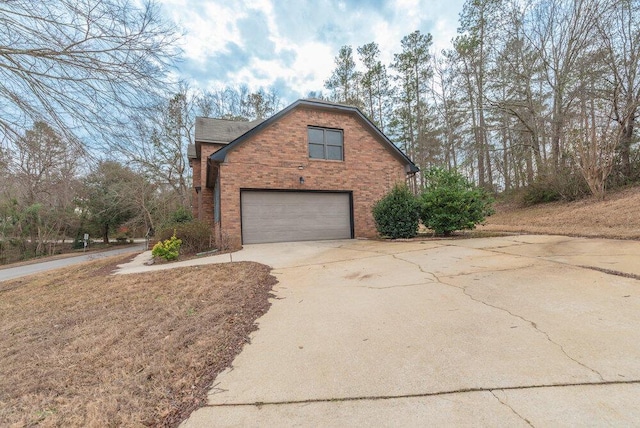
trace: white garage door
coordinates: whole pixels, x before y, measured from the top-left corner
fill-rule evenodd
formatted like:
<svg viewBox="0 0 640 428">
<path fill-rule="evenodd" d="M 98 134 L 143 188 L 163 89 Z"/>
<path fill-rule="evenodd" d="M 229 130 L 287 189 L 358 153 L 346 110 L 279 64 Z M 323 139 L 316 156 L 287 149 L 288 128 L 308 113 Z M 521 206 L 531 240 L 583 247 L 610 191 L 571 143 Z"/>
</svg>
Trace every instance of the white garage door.
<svg viewBox="0 0 640 428">
<path fill-rule="evenodd" d="M 351 224 L 350 193 L 293 192 L 241 191 L 241 199 L 243 244 L 256 243 L 280 242 L 314 240 L 337 239 L 351 239 Z"/>
</svg>

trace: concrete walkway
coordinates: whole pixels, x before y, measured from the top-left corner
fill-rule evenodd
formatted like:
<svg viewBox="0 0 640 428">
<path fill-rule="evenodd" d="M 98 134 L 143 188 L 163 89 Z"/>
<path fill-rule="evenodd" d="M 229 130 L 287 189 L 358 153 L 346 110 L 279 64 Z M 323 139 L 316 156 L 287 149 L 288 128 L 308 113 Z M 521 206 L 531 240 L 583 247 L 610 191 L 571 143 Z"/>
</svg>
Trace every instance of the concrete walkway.
<svg viewBox="0 0 640 428">
<path fill-rule="evenodd" d="M 515 236 L 483 239 L 406 242 L 346 241 L 253 245 L 240 252 L 186 263 L 255 260 L 271 265 L 278 280 L 270 311 L 259 320 L 259 329 L 229 369 L 218 376 L 210 392 L 208 405 L 194 412 L 183 427 L 234 426 L 465 426 L 634 426 L 640 417 L 640 242 L 546 236 Z M 134 262 L 121 272 L 141 270 Z"/>
</svg>

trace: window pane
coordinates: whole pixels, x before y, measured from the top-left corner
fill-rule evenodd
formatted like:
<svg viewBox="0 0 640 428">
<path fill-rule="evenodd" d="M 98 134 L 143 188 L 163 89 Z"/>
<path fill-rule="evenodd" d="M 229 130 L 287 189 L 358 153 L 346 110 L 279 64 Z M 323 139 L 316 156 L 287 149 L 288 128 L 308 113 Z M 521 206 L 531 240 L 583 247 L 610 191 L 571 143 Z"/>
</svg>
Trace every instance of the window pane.
<svg viewBox="0 0 640 428">
<path fill-rule="evenodd" d="M 342 160 L 342 147 L 338 146 L 327 146 L 327 159 L 334 160 Z"/>
<path fill-rule="evenodd" d="M 321 144 L 311 144 L 310 142 L 309 147 L 309 156 L 310 158 L 319 159 L 324 159 L 324 146 Z"/>
<path fill-rule="evenodd" d="M 324 143 L 323 139 L 324 137 L 324 133 L 322 129 L 310 128 L 308 128 L 308 139 L 309 143 L 322 144 Z"/>
<path fill-rule="evenodd" d="M 343 143 L 342 132 L 338 131 L 330 130 L 326 130 L 326 136 L 325 134 L 327 144 L 333 145 L 342 146 Z"/>
</svg>

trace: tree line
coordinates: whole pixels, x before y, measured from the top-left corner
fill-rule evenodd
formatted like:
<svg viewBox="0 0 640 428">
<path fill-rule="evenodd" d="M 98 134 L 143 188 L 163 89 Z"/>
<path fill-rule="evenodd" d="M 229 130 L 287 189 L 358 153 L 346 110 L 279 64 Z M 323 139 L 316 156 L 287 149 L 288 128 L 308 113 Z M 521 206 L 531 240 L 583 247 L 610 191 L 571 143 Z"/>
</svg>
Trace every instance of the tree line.
<svg viewBox="0 0 640 428">
<path fill-rule="evenodd" d="M 640 177 L 640 156 L 636 123 L 640 98 L 640 1 L 634 0 L 467 0 L 460 15 L 458 33 L 448 49 L 434 53 L 432 35 L 414 31 L 401 39 L 401 52 L 394 53 L 391 64 L 382 64 L 380 47 L 374 42 L 357 47 L 343 46 L 335 58 L 335 69 L 325 83 L 326 93 L 309 94 L 359 106 L 379 128 L 389 135 L 424 171 L 433 165 L 460 170 L 480 186 L 495 191 L 540 187 L 561 197 L 572 198 L 585 190 L 602 199 L 607 184 L 618 185 L 638 181 Z M 424 185 L 424 177 L 418 175 L 418 185 Z"/>
<path fill-rule="evenodd" d="M 245 120 L 270 116 L 281 107 L 277 92 L 260 88 L 254 91 L 245 86 L 199 91 L 171 79 L 172 68 L 181 54 L 175 25 L 163 19 L 158 6 L 154 1 L 131 2 L 127 0 L 56 0 L 45 2 L 15 0 L 0 4 L 0 168 L 0 263 L 13 256 L 26 257 L 55 253 L 63 240 L 77 240 L 87 233 L 108 243 L 109 237 L 128 238 L 133 230 L 139 234 L 190 215 L 191 191 L 187 149 L 192 142 L 196 115 Z"/>
<path fill-rule="evenodd" d="M 372 42 L 358 47 L 342 46 L 335 59 L 335 68 L 324 84 L 326 92 L 309 93 L 309 97 L 320 97 L 357 106 L 425 171 L 434 166 L 455 169 L 483 188 L 496 192 L 522 188 L 538 191 L 534 198 L 575 197 L 588 192 L 603 198 L 606 186 L 640 182 L 640 152 L 636 122 L 640 98 L 640 0 L 467 0 L 460 15 L 458 33 L 448 49 L 434 53 L 432 36 L 416 30 L 402 38 L 400 51 L 393 54 L 391 63 L 383 64 L 380 46 Z M 52 253 L 61 238 L 76 238 L 87 230 L 107 241 L 120 225 L 139 230 L 155 229 L 190 212 L 191 195 L 187 148 L 193 142 L 195 115 L 242 120 L 269 117 L 284 106 L 276 91 L 238 86 L 201 91 L 171 80 L 172 67 L 181 54 L 175 25 L 163 19 L 154 1 L 102 0 L 54 0 L 47 2 L 15 0 L 0 4 L 0 176 L 0 242 L 14 244 L 33 254 Z M 425 187 L 427 178 L 418 173 L 416 186 Z"/>
<path fill-rule="evenodd" d="M 110 237 L 127 238 L 160 228 L 174 221 L 191 218 L 191 173 L 186 156 L 188 144 L 193 143 L 193 128 L 196 115 L 213 116 L 243 120 L 267 117 L 279 109 L 281 103 L 275 93 L 262 90 L 251 92 L 245 87 L 227 87 L 216 91 L 196 92 L 181 84 L 176 93 L 145 113 L 132 117 L 134 127 L 122 133 L 122 144 L 111 144 L 111 155 L 97 158 L 78 148 L 74 141 L 44 122 L 37 122 L 21 135 L 6 149 L 0 152 L 0 179 L 3 183 L 0 193 L 0 256 L 11 248 L 14 253 L 26 256 L 54 254 L 64 240 L 79 240 L 86 232 L 108 244 Z"/>
</svg>

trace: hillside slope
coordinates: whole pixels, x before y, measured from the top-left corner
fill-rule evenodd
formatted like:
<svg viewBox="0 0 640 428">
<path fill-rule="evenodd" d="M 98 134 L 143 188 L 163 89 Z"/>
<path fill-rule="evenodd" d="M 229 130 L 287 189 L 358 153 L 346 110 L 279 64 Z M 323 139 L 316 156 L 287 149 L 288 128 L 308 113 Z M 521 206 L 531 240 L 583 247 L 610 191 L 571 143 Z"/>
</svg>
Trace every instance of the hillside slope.
<svg viewBox="0 0 640 428">
<path fill-rule="evenodd" d="M 573 202 L 556 202 L 523 208 L 507 203 L 500 203 L 496 205 L 496 214 L 488 218 L 485 226 L 480 226 L 478 230 L 534 233 L 535 234 L 557 234 L 577 236 L 615 238 L 628 239 L 640 239 L 640 186 L 609 193 L 604 201 L 599 201 L 591 198 Z"/>
</svg>

